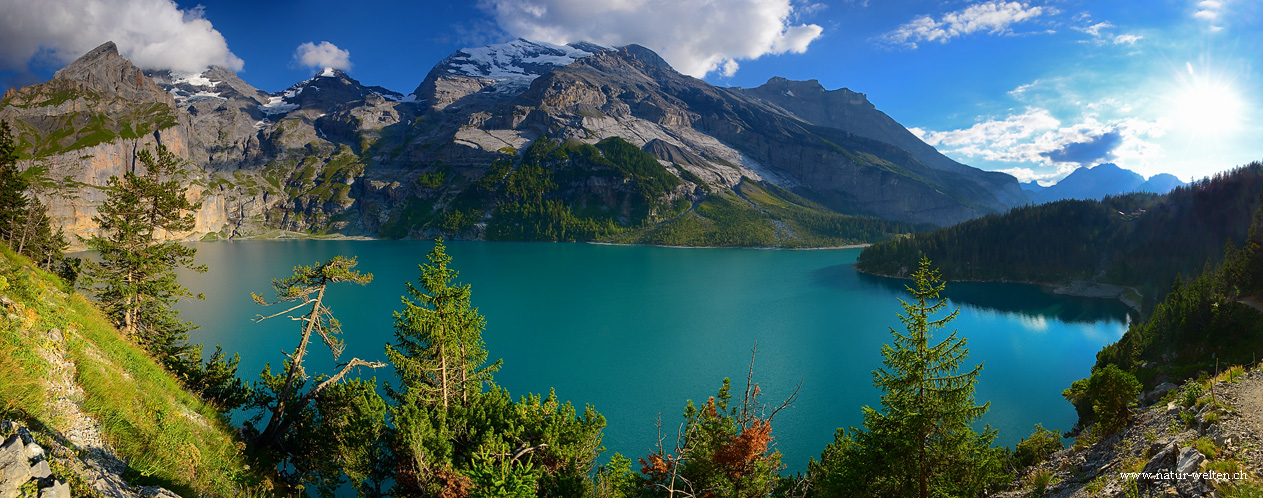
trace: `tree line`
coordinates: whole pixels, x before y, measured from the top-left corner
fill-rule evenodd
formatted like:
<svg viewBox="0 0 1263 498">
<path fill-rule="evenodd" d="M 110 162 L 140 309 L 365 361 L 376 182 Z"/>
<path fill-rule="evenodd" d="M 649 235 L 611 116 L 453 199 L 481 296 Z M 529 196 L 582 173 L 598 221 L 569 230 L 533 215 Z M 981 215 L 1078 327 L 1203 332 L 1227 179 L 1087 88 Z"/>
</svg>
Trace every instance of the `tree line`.
<svg viewBox="0 0 1263 498">
<path fill-rule="evenodd" d="M 863 271 L 887 275 L 906 273 L 923 254 L 937 262 L 948 280 L 1000 280 L 1058 284 L 1076 280 L 1096 279 L 1102 282 L 1139 288 L 1144 298 L 1143 310 L 1151 311 L 1178 277 L 1186 280 L 1200 273 L 1207 263 L 1215 265 L 1225 257 L 1224 244 L 1228 241 L 1238 247 L 1244 242 L 1253 212 L 1260 207 L 1259 193 L 1263 188 L 1263 164 L 1255 162 L 1178 188 L 1163 196 L 1141 193 L 1107 197 L 1101 200 L 1068 200 L 1014 208 L 1006 213 L 990 215 L 951 226 L 875 244 L 862 252 L 856 266 Z"/>
</svg>

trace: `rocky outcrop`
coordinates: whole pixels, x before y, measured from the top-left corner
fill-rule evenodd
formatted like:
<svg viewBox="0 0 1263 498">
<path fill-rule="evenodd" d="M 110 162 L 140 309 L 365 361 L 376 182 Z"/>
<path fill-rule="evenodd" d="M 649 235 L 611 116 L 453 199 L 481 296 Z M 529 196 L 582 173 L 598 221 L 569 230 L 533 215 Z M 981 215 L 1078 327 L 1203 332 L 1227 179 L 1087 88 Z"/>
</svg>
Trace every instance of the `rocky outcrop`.
<svg viewBox="0 0 1263 498">
<path fill-rule="evenodd" d="M 22 428 L 19 432 L 9 436 L 0 447 L 0 498 L 13 498 L 22 495 L 22 487 L 33 481 L 38 492 L 40 498 L 70 498 L 70 490 L 65 480 L 55 478 L 45 456 L 44 449 L 32 440 L 29 432 Z"/>
<path fill-rule="evenodd" d="M 1049 473 L 1051 483 L 1043 496 L 1085 498 L 1089 497 L 1162 496 L 1192 498 L 1223 496 L 1224 491 L 1235 486 L 1252 485 L 1256 491 L 1263 469 L 1263 370 L 1255 369 L 1231 380 L 1212 381 L 1208 390 L 1190 380 L 1180 391 L 1161 385 L 1153 391 L 1166 393 L 1155 397 L 1152 392 L 1142 396 L 1142 400 L 1161 398 L 1166 399 L 1138 410 L 1128 426 L 1118 433 L 1096 440 L 1086 431 L 1078 435 L 1084 443 L 1055 453 L 1046 462 L 1021 470 L 1013 489 L 994 495 L 1003 498 L 1030 497 L 1029 478 L 1038 473 Z M 1234 496 L 1253 496 L 1244 491 Z"/>
</svg>

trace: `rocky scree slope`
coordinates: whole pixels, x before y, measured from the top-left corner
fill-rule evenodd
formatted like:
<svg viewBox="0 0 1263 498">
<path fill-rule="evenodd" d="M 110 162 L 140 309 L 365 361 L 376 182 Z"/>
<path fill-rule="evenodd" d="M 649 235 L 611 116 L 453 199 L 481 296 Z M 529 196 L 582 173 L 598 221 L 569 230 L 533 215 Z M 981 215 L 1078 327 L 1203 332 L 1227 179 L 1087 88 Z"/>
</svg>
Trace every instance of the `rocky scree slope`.
<svg viewBox="0 0 1263 498">
<path fill-rule="evenodd" d="M 584 43 L 561 46 L 521 40 L 458 52 L 440 62 L 410 96 L 361 84 L 341 71 L 328 69 L 275 95 L 255 89 L 228 70 L 216 67 L 199 74 L 141 73 L 107 43 L 71 64 L 50 82 L 8 92 L 0 116 L 17 124 L 26 166 L 43 168 L 78 191 L 60 197 L 49 195 L 53 217 L 74 235 L 91 236 L 105 178 L 134 167 L 136 150 L 162 143 L 190 163 L 191 196 L 203 202 L 196 230 L 176 237 L 251 237 L 279 230 L 399 237 L 447 236 L 482 238 L 483 230 L 453 232 L 437 224 L 455 206 L 460 195 L 485 177 L 499 159 L 516 169 L 527 146 L 544 136 L 560 144 L 593 144 L 616 137 L 648 152 L 684 186 L 653 201 L 680 208 L 646 222 L 659 224 L 688 211 L 680 202 L 698 203 L 712 196 L 728 196 L 746 215 L 739 222 L 693 213 L 709 224 L 746 223 L 765 229 L 785 222 L 754 203 L 740 200 L 734 188 L 745 180 L 800 197 L 792 203 L 815 216 L 870 216 L 908 223 L 949 224 L 1025 202 L 1012 177 L 983 172 L 946 159 L 848 90 L 820 93 L 845 97 L 771 101 L 772 94 L 716 87 L 678 73 L 650 50 L 634 45 L 615 50 Z M 624 207 L 608 203 L 641 189 L 640 180 L 627 175 L 618 181 L 578 182 L 548 197 L 573 213 L 607 216 L 624 231 L 634 229 Z M 500 205 L 510 200 L 500 194 L 480 215 L 482 223 L 495 218 Z M 817 117 L 805 111 L 814 105 L 835 109 Z M 912 230 L 904 224 L 889 234 Z M 589 206 L 591 198 L 610 202 Z"/>
<path fill-rule="evenodd" d="M 1084 432 L 1076 445 L 1053 454 L 1047 461 L 1020 471 L 1014 490 L 995 495 L 1006 498 L 1036 496 L 1036 476 L 1042 473 L 1047 485 L 1042 496 L 1065 498 L 1151 496 L 1180 497 L 1263 496 L 1263 399 L 1263 370 L 1256 368 L 1247 372 L 1239 368 L 1206 381 L 1190 380 L 1182 388 L 1165 382 L 1141 397 L 1141 408 L 1122 431 L 1105 438 L 1095 438 Z M 1195 478 L 1186 474 L 1216 472 L 1220 480 Z M 1136 479 L 1133 473 L 1149 473 Z M 1175 473 L 1185 473 L 1184 479 L 1175 477 Z"/>
</svg>

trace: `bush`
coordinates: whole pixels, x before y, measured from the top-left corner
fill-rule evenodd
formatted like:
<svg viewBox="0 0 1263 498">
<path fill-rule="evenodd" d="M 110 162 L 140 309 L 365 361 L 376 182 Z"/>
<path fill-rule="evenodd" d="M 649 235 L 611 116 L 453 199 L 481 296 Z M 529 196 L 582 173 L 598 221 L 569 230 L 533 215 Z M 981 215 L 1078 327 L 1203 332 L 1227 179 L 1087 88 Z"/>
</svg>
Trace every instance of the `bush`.
<svg viewBox="0 0 1263 498">
<path fill-rule="evenodd" d="M 1063 395 L 1078 411 L 1081 423 L 1085 422 L 1089 412 L 1104 434 L 1110 434 L 1122 428 L 1131 417 L 1130 407 L 1136 403 L 1136 398 L 1141 390 L 1141 385 L 1132 374 L 1121 369 L 1112 363 L 1102 368 L 1095 369 L 1090 378 L 1075 381 L 1070 388 L 1063 391 Z"/>
<path fill-rule="evenodd" d="M 1053 431 L 1043 428 L 1041 424 L 1036 424 L 1034 432 L 1027 438 L 1022 440 L 1016 446 L 1012 458 L 1014 466 L 1018 468 L 1025 468 L 1043 462 L 1053 453 L 1063 448 L 1060 435 Z"/>
<path fill-rule="evenodd" d="M 1187 407 L 1194 405 L 1201 396 L 1205 394 L 1205 388 L 1199 383 L 1195 382 L 1191 382 L 1182 392 L 1180 403 L 1182 406 Z"/>
</svg>

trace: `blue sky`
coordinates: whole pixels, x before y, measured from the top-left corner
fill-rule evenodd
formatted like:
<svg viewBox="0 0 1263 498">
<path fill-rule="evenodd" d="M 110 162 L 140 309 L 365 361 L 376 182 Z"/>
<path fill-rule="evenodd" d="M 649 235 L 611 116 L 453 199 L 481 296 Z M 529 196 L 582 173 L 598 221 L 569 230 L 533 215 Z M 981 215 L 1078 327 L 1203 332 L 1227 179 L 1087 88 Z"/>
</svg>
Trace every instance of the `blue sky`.
<svg viewBox="0 0 1263 498">
<path fill-rule="evenodd" d="M 234 67 L 252 85 L 275 92 L 310 76 L 321 65 L 339 65 L 364 83 L 410 93 L 435 63 L 455 50 L 522 37 L 556 43 L 587 40 L 611 46 L 635 42 L 656 50 L 678 69 L 720 86 L 758 86 L 773 76 L 818 80 L 828 89 L 846 87 L 865 94 L 878 107 L 953 158 L 984 169 L 1008 171 L 1021 179 L 1056 180 L 1079 166 L 1111 161 L 1146 175 L 1169 171 L 1187 181 L 1263 158 L 1263 89 L 1258 66 L 1263 54 L 1263 3 L 1256 0 L 1043 1 L 909 0 L 603 0 L 486 0 L 453 2 L 289 0 L 0 0 L 7 15 L 0 15 L 0 87 L 41 81 L 74 57 L 111 38 L 138 65 L 189 70 L 212 63 Z"/>
</svg>

